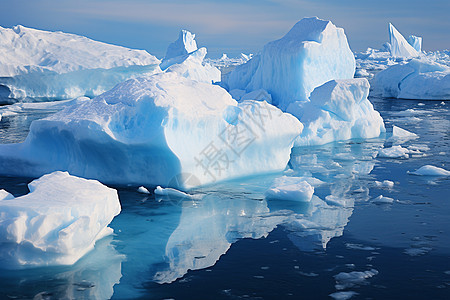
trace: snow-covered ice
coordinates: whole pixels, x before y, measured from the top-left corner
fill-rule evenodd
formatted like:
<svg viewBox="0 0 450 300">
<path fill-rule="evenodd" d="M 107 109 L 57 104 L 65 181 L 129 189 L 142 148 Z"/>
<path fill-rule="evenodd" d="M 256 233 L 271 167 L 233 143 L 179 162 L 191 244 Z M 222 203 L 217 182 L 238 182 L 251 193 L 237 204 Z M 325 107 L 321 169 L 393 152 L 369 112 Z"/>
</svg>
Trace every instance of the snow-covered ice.
<svg viewBox="0 0 450 300">
<path fill-rule="evenodd" d="M 329 295 L 332 298 L 336 300 L 346 300 L 350 299 L 354 296 L 358 295 L 358 293 L 354 291 L 339 291 L 341 292 L 336 292 Z"/>
<path fill-rule="evenodd" d="M 390 22 L 389 24 L 389 28 L 390 50 L 392 57 L 408 58 L 415 57 L 419 56 L 420 52 L 415 49 L 401 34 Z M 419 43 L 419 40 L 414 40 L 413 39 L 414 43 Z M 421 44 L 421 37 L 420 42 Z M 415 46 L 418 47 L 418 45 Z"/>
<path fill-rule="evenodd" d="M 0 50 L 2 54 L 0 58 L 0 85 L 7 86 L 10 92 L 9 98 L 21 98 L 30 97 L 52 99 L 67 99 L 82 96 L 95 96 L 111 88 L 121 81 L 144 74 L 150 74 L 158 70 L 159 60 L 144 50 L 136 50 L 95 41 L 81 36 L 60 32 L 52 32 L 34 29 L 19 25 L 12 28 L 6 28 L 0 27 Z"/>
<path fill-rule="evenodd" d="M 374 93 L 383 97 L 387 97 L 405 99 L 428 100 L 450 100 L 450 67 L 438 63 L 427 59 L 414 59 L 410 61 L 411 62 L 394 65 L 378 73 L 373 81 Z"/>
<path fill-rule="evenodd" d="M 255 56 L 245 64 L 235 68 L 228 78 L 227 82 L 229 89 L 243 89 L 248 92 L 262 88 L 272 95 L 273 103 L 282 109 L 286 109 L 289 104 L 296 101 L 307 101 L 310 94 L 316 87 L 334 79 L 340 79 L 353 78 L 355 71 L 355 58 L 349 47 L 344 30 L 335 26 L 331 21 L 322 20 L 314 17 L 302 19 L 281 39 L 266 44 L 261 54 Z"/>
<path fill-rule="evenodd" d="M 72 265 L 93 248 L 96 241 L 112 233 L 112 229 L 108 227 L 113 218 L 120 213 L 121 208 L 117 193 L 114 189 L 109 188 L 94 180 L 88 180 L 72 176 L 65 172 L 54 172 L 35 180 L 28 185 L 30 193 L 16 198 L 7 197 L 0 201 L 0 249 L 0 268 L 13 269 L 54 265 Z"/>
<path fill-rule="evenodd" d="M 314 187 L 310 185 L 307 181 L 303 180 L 303 178 L 283 176 L 275 179 L 271 187 L 266 191 L 265 196 L 268 199 L 276 199 L 296 201 L 305 202 L 310 202 L 314 192 Z"/>
<path fill-rule="evenodd" d="M 411 172 L 407 172 L 410 174 L 422 176 L 450 176 L 450 171 L 449 171 L 445 169 L 441 168 L 431 165 L 426 165 L 421 167 L 415 171 Z"/>
<path fill-rule="evenodd" d="M 393 181 L 385 180 L 381 182 L 379 181 L 375 181 L 375 186 L 383 188 L 392 189 L 394 187 L 394 183 Z"/>
<path fill-rule="evenodd" d="M 56 170 L 66 170 L 76 175 L 112 183 L 161 186 L 185 189 L 194 186 L 231 178 L 284 170 L 289 160 L 293 140 L 301 133 L 302 125 L 296 118 L 263 101 L 244 101 L 238 104 L 225 90 L 218 86 L 184 78 L 173 72 L 168 72 L 127 81 L 118 85 L 113 89 L 89 101 L 73 105 L 47 118 L 33 122 L 25 142 L 18 144 L 0 145 L 0 173 L 9 175 L 38 176 Z M 184 182 L 185 177 L 196 177 L 191 183 Z"/>
<path fill-rule="evenodd" d="M 299 119 L 305 127 L 302 133 L 295 141 L 295 146 L 320 145 L 335 141 L 362 138 L 362 139 L 378 137 L 385 129 L 382 117 L 373 107 L 370 101 L 367 99 L 370 87 L 367 79 L 361 78 L 356 79 L 338 80 L 333 80 L 315 89 L 311 94 L 310 101 L 306 102 L 296 102 L 291 104 L 287 110 Z"/>
</svg>

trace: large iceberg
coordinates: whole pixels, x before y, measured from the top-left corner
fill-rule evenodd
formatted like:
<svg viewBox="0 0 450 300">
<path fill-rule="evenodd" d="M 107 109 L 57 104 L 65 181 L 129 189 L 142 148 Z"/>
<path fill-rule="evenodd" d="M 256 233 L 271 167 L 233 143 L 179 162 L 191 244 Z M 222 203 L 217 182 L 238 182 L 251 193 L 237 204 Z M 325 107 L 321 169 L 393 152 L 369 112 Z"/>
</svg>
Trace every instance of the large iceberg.
<svg viewBox="0 0 450 300">
<path fill-rule="evenodd" d="M 419 56 L 420 52 L 422 39 L 414 36 L 410 36 L 410 40 L 413 45 L 410 44 L 393 25 L 389 22 L 389 30 L 390 48 L 390 52 L 393 57 L 402 58 L 410 58 Z"/>
<path fill-rule="evenodd" d="M 144 50 L 136 50 L 95 41 L 78 35 L 59 32 L 52 32 L 34 29 L 19 25 L 12 28 L 0 28 L 0 85 L 5 91 L 0 94 L 4 96 L 18 99 L 28 97 L 51 99 L 67 99 L 82 96 L 95 96 L 111 88 L 118 83 L 130 78 L 145 74 L 151 74 L 158 70 L 159 60 Z"/>
<path fill-rule="evenodd" d="M 297 101 L 307 101 L 310 94 L 315 88 L 332 79 L 340 79 L 353 78 L 355 71 L 355 58 L 349 47 L 344 30 L 335 26 L 332 22 L 319 19 L 315 17 L 302 19 L 281 39 L 266 44 L 261 54 L 255 56 L 245 64 L 239 66 L 229 75 L 227 84 L 230 90 L 235 89 L 244 89 L 248 92 L 259 89 L 265 89 L 272 95 L 273 103 L 284 110 L 291 103 Z"/>
<path fill-rule="evenodd" d="M 66 172 L 54 172 L 35 180 L 28 185 L 30 193 L 16 198 L 11 195 L 4 197 L 0 196 L 0 267 L 6 269 L 11 269 L 55 265 L 72 265 L 93 248 L 96 241 L 112 233 L 112 229 L 107 226 L 116 215 L 120 213 L 121 207 L 116 191 L 103 185 L 97 181 L 84 179 L 71 176 Z"/>
<path fill-rule="evenodd" d="M 36 176 L 56 170 L 65 170 L 82 177 L 99 179 L 104 182 L 125 184 L 169 186 L 182 189 L 230 178 L 284 170 L 289 160 L 294 139 L 302 132 L 302 124 L 294 117 L 263 101 L 244 101 L 238 104 L 225 90 L 218 86 L 184 78 L 173 72 L 169 72 L 129 80 L 90 101 L 77 103 L 47 118 L 32 122 L 28 137 L 23 143 L 0 145 L 0 173 L 9 175 Z"/>
<path fill-rule="evenodd" d="M 385 70 L 377 74 L 373 83 L 375 94 L 379 94 L 383 97 L 407 99 L 442 100 L 450 100 L 450 67 L 425 59 L 414 59 L 405 64 L 399 64 L 392 66 Z"/>
<path fill-rule="evenodd" d="M 221 81 L 221 72 L 215 67 L 204 61 L 207 53 L 205 46 L 197 50 L 197 45 L 195 39 L 195 35 L 186 30 L 181 30 L 179 37 L 176 41 L 170 44 L 166 52 L 166 56 L 165 57 L 160 65 L 161 69 L 167 72 L 175 72 L 181 76 L 194 80 L 210 83 Z"/>
<path fill-rule="evenodd" d="M 379 113 L 374 109 L 372 103 L 367 99 L 370 86 L 366 78 L 358 78 L 357 79 L 337 80 L 330 81 L 315 89 L 311 94 L 310 102 L 297 102 L 290 105 L 287 110 L 299 119 L 305 127 L 302 133 L 295 141 L 295 146 L 320 145 L 335 141 L 359 138 L 375 138 L 385 131 L 383 120 Z"/>
</svg>

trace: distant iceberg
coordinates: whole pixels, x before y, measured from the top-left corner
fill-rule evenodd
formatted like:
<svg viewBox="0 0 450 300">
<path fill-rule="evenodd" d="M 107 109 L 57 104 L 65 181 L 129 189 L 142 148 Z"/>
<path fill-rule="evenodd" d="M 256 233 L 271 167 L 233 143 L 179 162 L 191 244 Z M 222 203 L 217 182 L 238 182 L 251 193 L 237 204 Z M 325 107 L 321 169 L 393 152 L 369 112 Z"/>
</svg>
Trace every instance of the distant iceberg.
<svg viewBox="0 0 450 300">
<path fill-rule="evenodd" d="M 0 173 L 27 176 L 38 176 L 56 170 L 67 170 L 72 174 L 88 178 L 94 178 L 109 183 L 163 186 L 184 189 L 225 179 L 283 170 L 287 165 L 294 139 L 302 132 L 302 125 L 296 118 L 263 101 L 244 101 L 238 104 L 225 90 L 218 86 L 185 78 L 174 72 L 167 72 L 129 80 L 90 101 L 79 102 L 45 119 L 34 121 L 31 126 L 29 135 L 23 143 L 17 144 L 0 145 Z M 184 182 L 189 177 L 196 178 L 191 182 Z"/>
<path fill-rule="evenodd" d="M 54 172 L 35 180 L 29 184 L 30 193 L 16 198 L 9 194 L 5 197 L 0 190 L 0 265 L 2 269 L 15 269 L 56 265 L 72 265 L 93 248 L 96 241 L 112 233 L 112 229 L 107 227 L 114 217 L 120 213 L 121 208 L 118 196 L 116 191 L 103 185 L 97 181 L 74 177 L 65 172 Z"/>
<path fill-rule="evenodd" d="M 95 41 L 78 35 L 59 32 L 52 32 L 34 29 L 19 25 L 12 28 L 0 28 L 0 83 L 4 90 L 1 94 L 4 102 L 13 102 L 18 99 L 29 97 L 48 99 L 67 99 L 82 96 L 92 97 L 110 89 L 120 82 L 144 74 L 151 74 L 158 70 L 159 60 L 144 50 L 136 50 Z"/>
<path fill-rule="evenodd" d="M 290 103 L 297 101 L 307 101 L 310 94 L 315 88 L 330 80 L 353 78 L 355 71 L 355 58 L 349 47 L 344 30 L 335 26 L 331 21 L 322 20 L 314 17 L 302 19 L 281 39 L 266 44 L 261 54 L 255 56 L 246 63 L 235 68 L 228 78 L 227 83 L 229 90 L 242 89 L 248 92 L 262 88 L 272 95 L 273 103 L 283 110 L 287 108 Z"/>
<path fill-rule="evenodd" d="M 176 73 L 183 77 L 198 81 L 209 83 L 217 82 L 221 82 L 221 73 L 217 68 L 204 61 L 208 50 L 204 47 L 197 49 L 197 45 L 195 39 L 195 35 L 186 30 L 181 30 L 179 37 L 176 41 L 170 44 L 166 52 L 166 55 L 160 65 L 160 67 L 163 71 Z"/>
<path fill-rule="evenodd" d="M 418 37 L 412 36 L 410 38 L 412 45 L 408 42 L 394 26 L 389 22 L 389 30 L 390 48 L 390 52 L 393 57 L 402 58 L 409 58 L 418 57 L 420 53 L 422 39 Z"/>
<path fill-rule="evenodd" d="M 373 81 L 374 93 L 384 97 L 405 99 L 442 100 L 450 100 L 450 67 L 425 59 L 414 59 L 405 64 L 398 64 L 390 67 L 383 71 L 378 73 Z"/>
</svg>

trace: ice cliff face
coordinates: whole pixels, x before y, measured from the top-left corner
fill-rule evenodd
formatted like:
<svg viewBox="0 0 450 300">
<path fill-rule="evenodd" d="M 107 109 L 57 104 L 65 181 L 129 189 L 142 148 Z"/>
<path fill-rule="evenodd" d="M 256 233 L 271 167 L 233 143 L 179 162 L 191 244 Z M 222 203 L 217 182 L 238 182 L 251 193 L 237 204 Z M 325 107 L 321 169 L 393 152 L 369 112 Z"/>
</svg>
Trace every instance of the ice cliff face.
<svg viewBox="0 0 450 300">
<path fill-rule="evenodd" d="M 229 75 L 228 82 L 229 89 L 244 89 L 248 92 L 259 89 L 265 89 L 272 95 L 273 103 L 282 109 L 286 109 L 289 104 L 296 101 L 307 101 L 310 94 L 315 88 L 330 80 L 352 78 L 355 72 L 355 58 L 349 46 L 343 29 L 337 27 L 329 21 L 322 20 L 317 18 L 305 18 L 298 22 L 283 38 L 266 44 L 261 54 L 253 57 L 250 61 L 243 65 L 238 67 Z"/>
</svg>

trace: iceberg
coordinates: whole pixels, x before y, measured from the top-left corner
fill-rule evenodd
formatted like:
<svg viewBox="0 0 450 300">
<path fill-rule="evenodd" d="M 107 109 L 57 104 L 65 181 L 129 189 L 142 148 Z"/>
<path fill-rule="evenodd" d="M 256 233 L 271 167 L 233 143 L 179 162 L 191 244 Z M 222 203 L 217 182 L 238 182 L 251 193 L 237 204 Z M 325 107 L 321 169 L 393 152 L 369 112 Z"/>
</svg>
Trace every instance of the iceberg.
<svg viewBox="0 0 450 300">
<path fill-rule="evenodd" d="M 94 248 L 96 241 L 112 233 L 112 229 L 108 227 L 113 218 L 120 213 L 121 208 L 117 193 L 114 189 L 109 188 L 94 180 L 88 180 L 72 176 L 65 172 L 54 172 L 35 180 L 28 185 L 30 193 L 26 195 L 10 199 L 4 197 L 0 202 L 0 249 L 0 266 L 4 269 L 17 269 L 33 267 L 57 265 L 72 265 Z"/>
<path fill-rule="evenodd" d="M 372 103 L 367 99 L 370 86 L 366 78 L 356 78 L 355 79 L 339 80 L 332 80 L 315 89 L 311 94 L 309 102 L 296 102 L 289 105 L 286 111 L 297 117 L 304 126 L 303 133 L 295 140 L 295 146 L 320 145 L 335 141 L 362 138 L 362 139 L 378 137 L 385 129 L 382 117 L 373 107 Z"/>
<path fill-rule="evenodd" d="M 159 60 L 144 50 L 136 50 L 95 41 L 82 36 L 60 32 L 52 32 L 34 29 L 19 25 L 12 28 L 6 28 L 0 27 L 0 50 L 2 54 L 0 58 L 0 86 L 6 91 L 1 93 L 10 98 L 20 99 L 30 97 L 49 99 L 68 99 L 83 96 L 95 96 L 110 89 L 120 82 L 144 74 L 151 74 L 158 71 Z M 11 99 L 8 102 L 15 102 Z"/>
<path fill-rule="evenodd" d="M 0 145 L 0 173 L 10 175 L 37 176 L 57 170 L 69 171 L 73 175 L 101 180 L 108 183 L 162 186 L 183 189 L 231 178 L 284 170 L 289 160 L 293 141 L 302 132 L 302 124 L 294 117 L 263 101 L 244 101 L 238 104 L 225 90 L 218 86 L 185 78 L 173 72 L 167 72 L 145 77 L 128 80 L 109 91 L 89 101 L 74 104 L 55 114 L 32 123 L 29 134 L 23 143 Z"/>
<path fill-rule="evenodd" d="M 389 22 L 389 32 L 390 46 L 390 50 L 391 56 L 398 58 L 411 58 L 419 56 L 420 52 L 411 45 L 406 40 L 396 28 Z M 418 38 L 414 40 L 414 43 L 419 43 Z M 421 44 L 421 37 L 420 42 Z"/>
<path fill-rule="evenodd" d="M 262 88 L 272 95 L 273 103 L 282 109 L 286 109 L 290 103 L 297 101 L 307 101 L 310 94 L 316 87 L 334 79 L 340 79 L 353 78 L 355 71 L 355 58 L 349 47 L 344 30 L 335 26 L 331 21 L 322 20 L 315 17 L 302 19 L 281 39 L 266 44 L 261 54 L 255 56 L 246 63 L 235 68 L 228 78 L 227 83 L 229 89 L 244 89 L 248 92 Z"/>
<path fill-rule="evenodd" d="M 376 75 L 373 83 L 374 89 L 374 93 L 389 98 L 425 100 L 450 100 L 450 67 L 425 59 L 414 59 L 405 64 L 400 64 L 392 66 L 380 72 Z"/>
<path fill-rule="evenodd" d="M 207 49 L 204 47 L 197 49 L 197 45 L 195 39 L 195 35 L 186 30 L 181 30 L 179 37 L 176 41 L 170 44 L 166 52 L 166 56 L 165 57 L 160 65 L 161 69 L 167 72 L 174 72 L 186 78 L 208 83 L 219 82 L 221 81 L 221 73 L 216 67 L 212 66 L 208 63 L 204 62 L 207 53 Z"/>
</svg>

